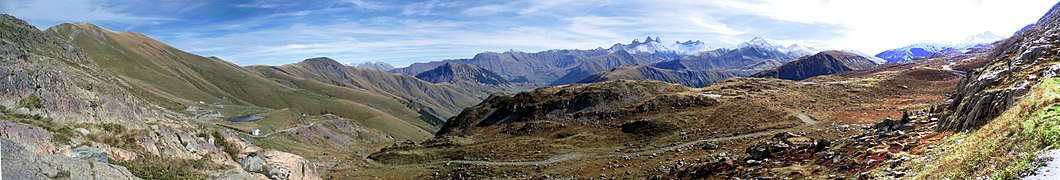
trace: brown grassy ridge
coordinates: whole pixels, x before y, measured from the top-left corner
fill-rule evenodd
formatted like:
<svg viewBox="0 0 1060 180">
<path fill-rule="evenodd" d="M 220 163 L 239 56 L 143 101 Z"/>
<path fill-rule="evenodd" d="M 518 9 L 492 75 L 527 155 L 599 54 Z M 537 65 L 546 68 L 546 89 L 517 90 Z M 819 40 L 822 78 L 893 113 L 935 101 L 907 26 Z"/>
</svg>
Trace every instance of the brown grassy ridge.
<svg viewBox="0 0 1060 180">
<path fill-rule="evenodd" d="M 86 51 L 93 61 L 127 81 L 132 94 L 171 110 L 181 110 L 189 104 L 199 101 L 262 107 L 269 109 L 281 109 L 288 108 L 311 115 L 324 114 L 333 114 L 361 122 L 368 127 L 383 130 L 401 139 L 426 139 L 429 135 L 425 130 L 431 127 L 419 117 L 419 113 L 396 99 L 368 92 L 319 83 L 312 83 L 295 87 L 285 86 L 256 72 L 216 58 L 209 58 L 185 52 L 141 34 L 126 32 L 115 32 L 89 24 L 72 24 L 68 23 L 49 28 L 46 33 L 69 40 Z"/>
</svg>

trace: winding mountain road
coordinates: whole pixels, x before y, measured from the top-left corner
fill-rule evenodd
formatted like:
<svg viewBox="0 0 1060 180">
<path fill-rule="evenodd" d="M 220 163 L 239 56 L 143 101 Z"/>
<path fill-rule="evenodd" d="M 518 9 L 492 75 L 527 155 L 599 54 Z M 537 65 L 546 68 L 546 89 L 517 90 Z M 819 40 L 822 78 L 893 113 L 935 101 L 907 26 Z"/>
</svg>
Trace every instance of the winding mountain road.
<svg viewBox="0 0 1060 180">
<path fill-rule="evenodd" d="M 327 121 L 329 120 L 325 120 L 321 121 L 313 122 L 312 123 L 305 125 L 299 126 L 283 129 L 265 134 L 263 135 L 257 135 L 257 136 L 247 133 L 243 133 L 246 135 L 250 137 L 257 138 L 265 138 L 272 135 L 279 133 L 293 131 L 298 129 L 310 127 L 316 125 L 316 124 L 322 122 Z"/>
<path fill-rule="evenodd" d="M 705 138 L 676 145 L 659 148 L 653 150 L 625 153 L 613 153 L 604 155 L 590 156 L 593 157 L 615 157 L 628 156 L 645 155 L 675 150 L 703 143 L 732 140 L 747 138 L 752 138 L 768 136 L 778 133 L 820 124 L 817 120 L 805 114 L 799 114 L 795 116 L 806 124 L 790 128 L 762 131 L 758 132 L 725 137 Z M 581 157 L 581 153 L 575 152 L 556 155 L 546 160 L 532 161 L 489 161 L 453 160 L 437 162 L 434 164 L 443 163 L 473 164 L 480 165 L 513 165 L 517 166 L 549 164 L 561 162 Z"/>
</svg>

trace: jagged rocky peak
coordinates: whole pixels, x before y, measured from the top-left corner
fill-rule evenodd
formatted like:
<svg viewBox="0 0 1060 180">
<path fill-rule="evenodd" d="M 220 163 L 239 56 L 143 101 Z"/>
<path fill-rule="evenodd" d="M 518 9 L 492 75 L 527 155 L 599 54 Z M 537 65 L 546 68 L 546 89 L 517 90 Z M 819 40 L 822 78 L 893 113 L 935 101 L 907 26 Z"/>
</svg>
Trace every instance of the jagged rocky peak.
<svg viewBox="0 0 1060 180">
<path fill-rule="evenodd" d="M 655 37 L 647 36 L 642 43 L 639 39 L 635 39 L 629 44 L 624 44 L 616 43 L 608 50 L 615 51 L 625 51 L 632 54 L 643 53 L 655 54 L 656 53 L 666 53 L 683 56 L 686 55 L 690 55 L 712 50 L 710 47 L 698 40 L 694 41 L 689 40 L 683 43 L 679 41 L 669 44 L 662 43 L 661 38 L 657 36 Z"/>
</svg>

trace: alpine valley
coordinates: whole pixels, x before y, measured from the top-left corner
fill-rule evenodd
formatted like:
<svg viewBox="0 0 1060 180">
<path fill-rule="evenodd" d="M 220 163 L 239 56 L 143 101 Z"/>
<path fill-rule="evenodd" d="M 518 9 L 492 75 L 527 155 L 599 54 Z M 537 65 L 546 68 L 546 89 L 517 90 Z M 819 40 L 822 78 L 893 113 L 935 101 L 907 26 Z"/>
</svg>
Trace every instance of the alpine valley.
<svg viewBox="0 0 1060 180">
<path fill-rule="evenodd" d="M 424 60 L 398 67 L 379 61 L 349 63 L 329 57 L 302 57 L 276 65 L 240 65 L 215 56 L 195 54 L 159 40 L 142 33 L 110 30 L 90 23 L 63 23 L 42 29 L 12 15 L 0 14 L 0 146 L 2 150 L 2 178 L 11 179 L 1018 179 L 1059 179 L 1060 149 L 1060 26 L 1060 4 L 1056 4 L 1035 23 L 1008 37 L 983 32 L 958 43 L 921 43 L 869 55 L 854 50 L 822 49 L 754 36 L 723 47 L 707 46 L 723 42 L 694 40 L 664 41 L 658 35 L 591 49 L 554 49 L 535 52 L 510 51 L 469 54 L 466 59 Z"/>
</svg>

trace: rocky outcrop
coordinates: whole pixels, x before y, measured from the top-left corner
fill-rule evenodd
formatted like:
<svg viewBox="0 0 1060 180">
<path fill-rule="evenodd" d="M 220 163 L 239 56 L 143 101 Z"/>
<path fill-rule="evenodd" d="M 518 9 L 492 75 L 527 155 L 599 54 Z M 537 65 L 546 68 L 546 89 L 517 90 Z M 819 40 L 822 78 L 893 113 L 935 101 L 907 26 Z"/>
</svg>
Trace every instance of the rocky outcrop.
<svg viewBox="0 0 1060 180">
<path fill-rule="evenodd" d="M 259 172 L 257 173 L 263 172 L 263 170 L 267 168 L 264 160 L 255 153 L 252 152 L 247 155 L 241 160 L 240 164 L 242 164 L 242 168 L 247 171 L 250 172 Z"/>
<path fill-rule="evenodd" d="M 773 69 L 760 72 L 751 77 L 769 77 L 792 80 L 801 80 L 816 76 L 832 74 L 849 71 L 869 68 L 878 65 L 878 63 L 869 58 L 854 53 L 850 53 L 841 51 L 832 50 L 830 51 L 824 51 L 811 56 L 805 56 L 784 64 Z"/>
<path fill-rule="evenodd" d="M 3 164 L 2 169 L 3 178 L 8 179 L 63 179 L 67 178 L 88 179 L 138 179 L 124 167 L 103 162 L 99 162 L 94 159 L 90 160 L 82 160 L 77 158 L 51 154 L 39 154 L 34 152 L 26 147 L 7 138 L 0 138 L 0 147 L 2 147 L 2 160 Z"/>
<path fill-rule="evenodd" d="M 511 134 L 525 134 L 535 128 L 546 128 L 561 127 L 563 123 L 574 123 L 607 124 L 613 127 L 617 128 L 626 122 L 614 120 L 619 117 L 648 114 L 663 110 L 682 109 L 692 107 L 712 106 L 718 101 L 705 96 L 672 94 L 687 91 L 688 87 L 655 81 L 627 81 L 623 80 L 589 84 L 580 84 L 540 88 L 531 92 L 524 92 L 513 95 L 494 94 L 478 105 L 466 109 L 459 115 L 449 120 L 436 135 L 462 135 L 469 134 L 479 127 L 520 123 L 532 123 L 520 128 L 505 130 Z M 630 133 L 640 132 L 634 126 L 630 126 Z"/>
<path fill-rule="evenodd" d="M 309 180 L 319 180 L 321 177 L 315 166 L 307 160 L 300 156 L 284 152 L 272 150 L 267 150 L 262 155 L 267 163 L 269 171 L 269 176 L 273 179 Z"/>
<path fill-rule="evenodd" d="M 1032 27 L 1022 30 L 1014 36 L 998 44 L 995 50 L 990 55 L 991 62 L 981 68 L 969 72 L 967 77 L 961 80 L 957 90 L 951 97 L 954 103 L 950 105 L 946 116 L 939 126 L 940 130 L 962 130 L 975 129 L 997 116 L 1029 91 L 1030 87 L 1036 85 L 1046 78 L 1055 77 L 1060 71 L 1060 43 L 1060 4 L 1054 7 Z"/>
</svg>

